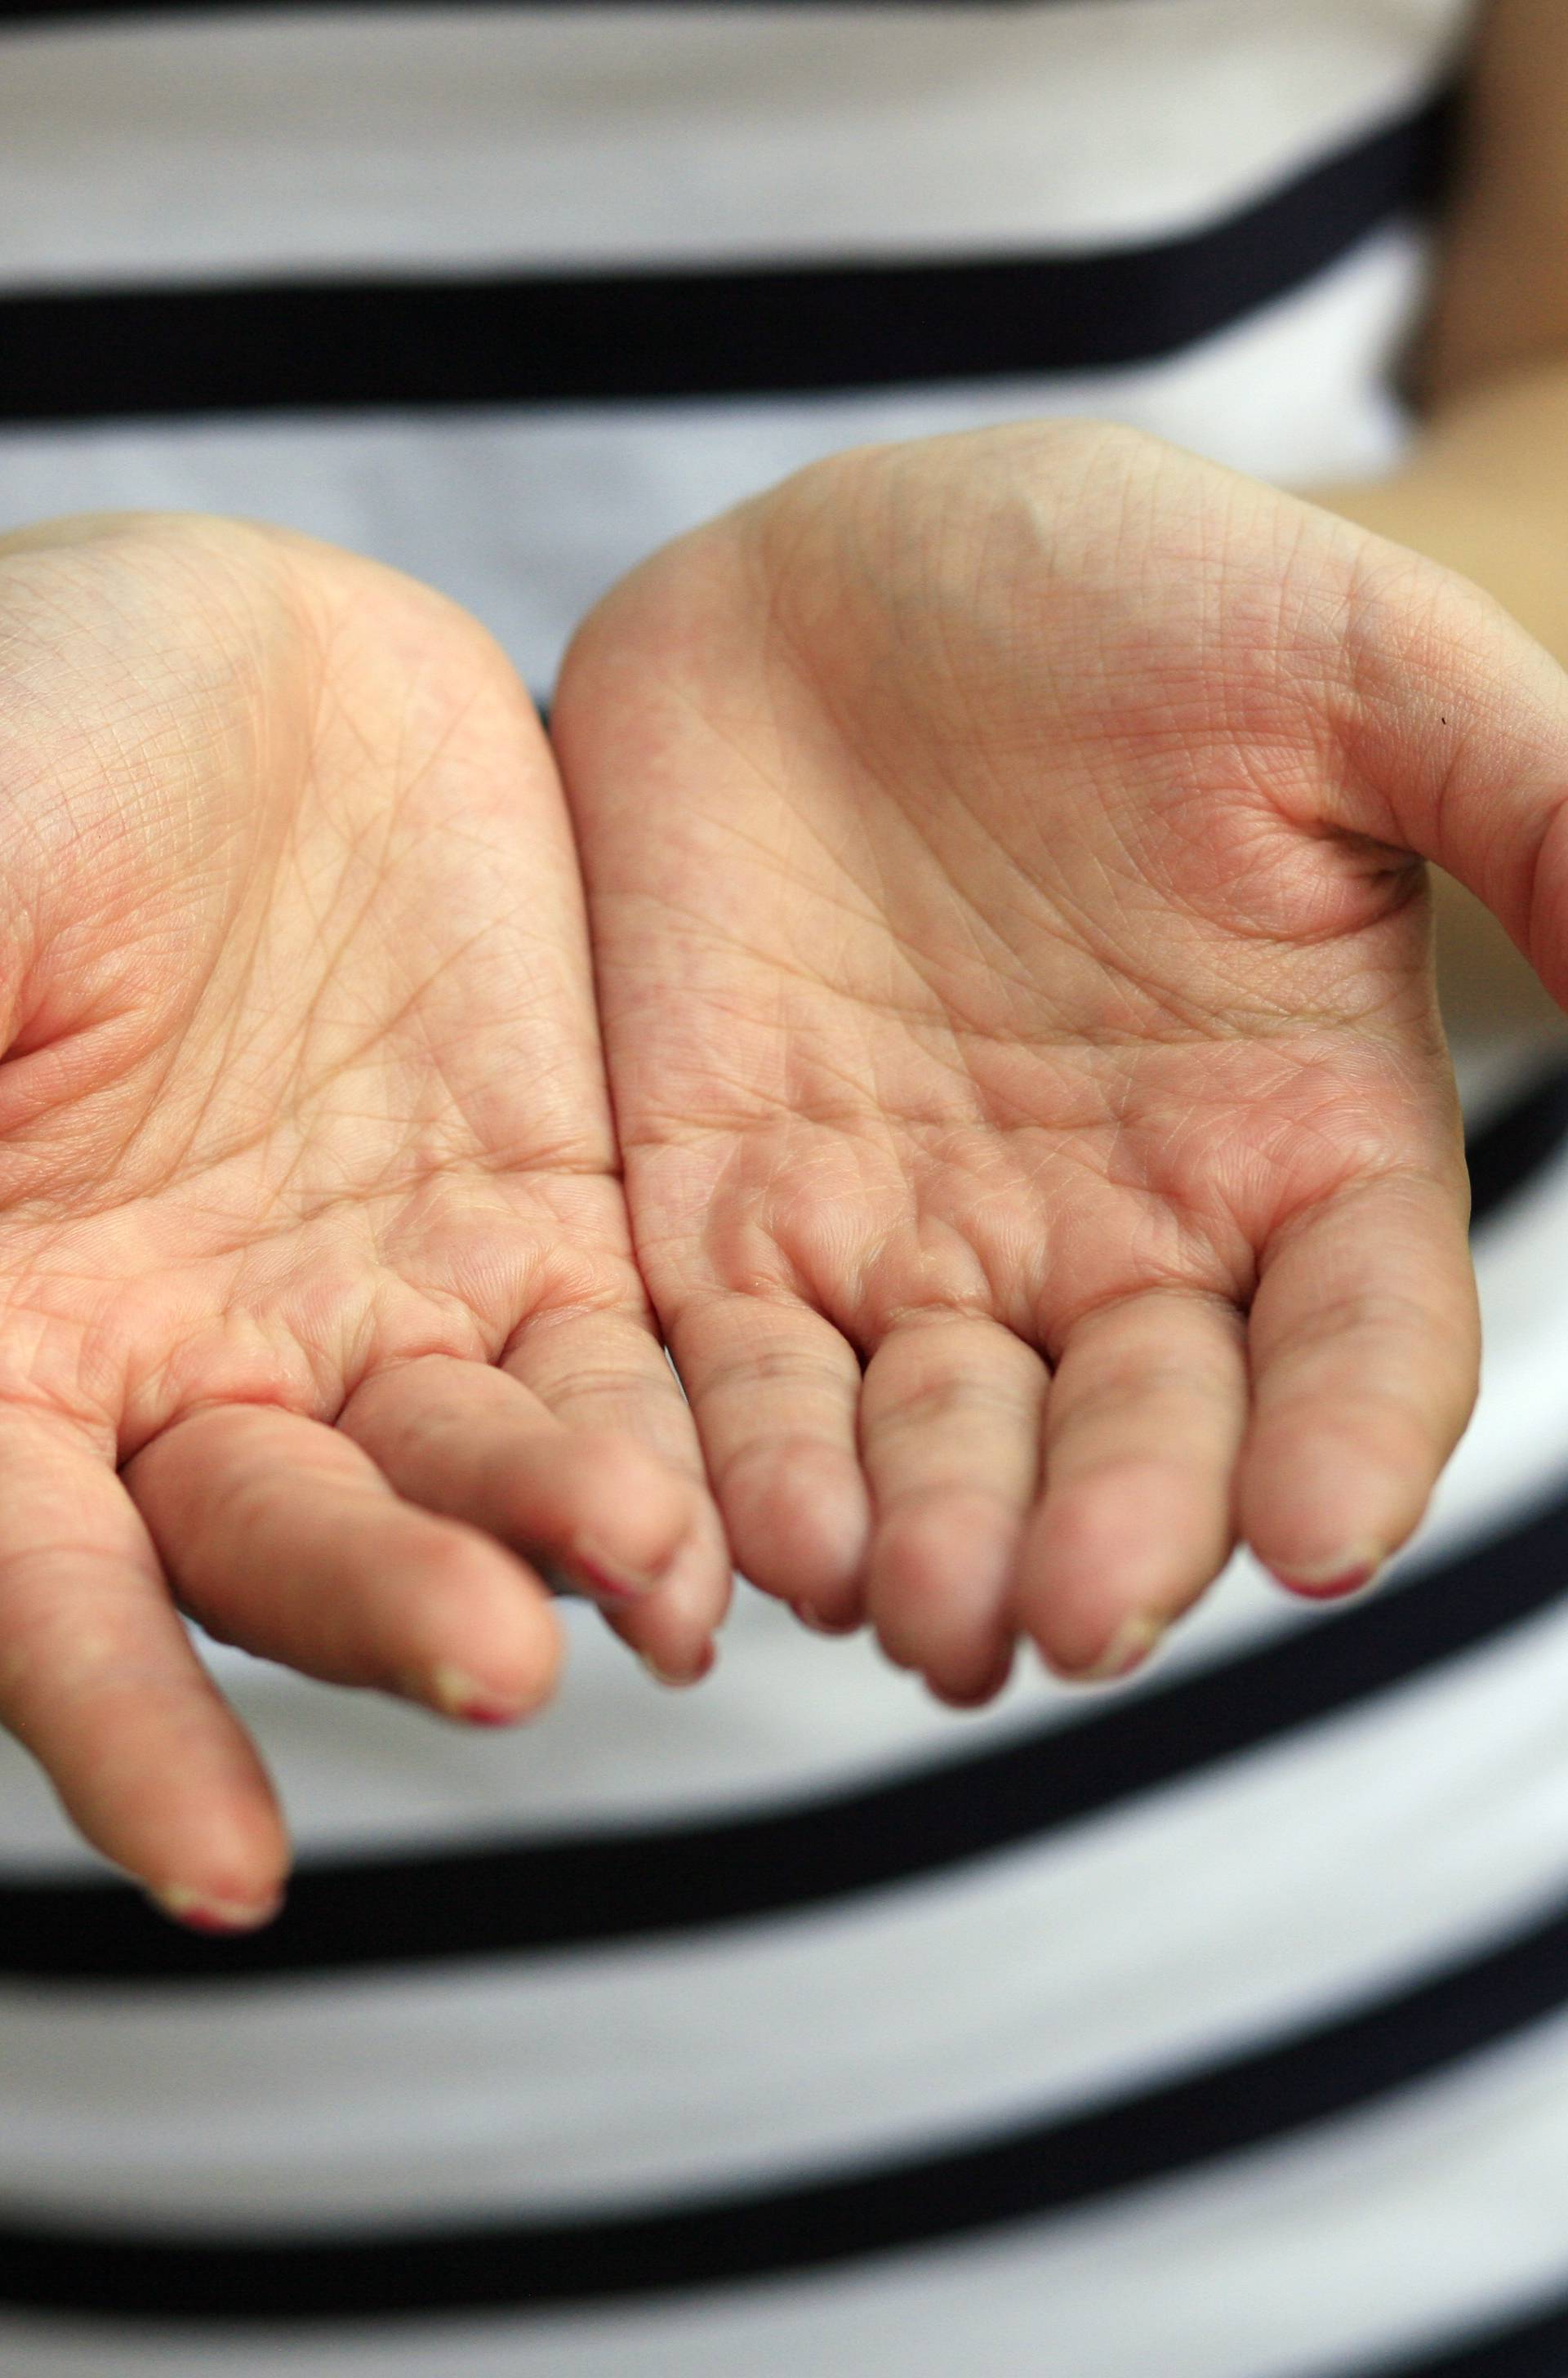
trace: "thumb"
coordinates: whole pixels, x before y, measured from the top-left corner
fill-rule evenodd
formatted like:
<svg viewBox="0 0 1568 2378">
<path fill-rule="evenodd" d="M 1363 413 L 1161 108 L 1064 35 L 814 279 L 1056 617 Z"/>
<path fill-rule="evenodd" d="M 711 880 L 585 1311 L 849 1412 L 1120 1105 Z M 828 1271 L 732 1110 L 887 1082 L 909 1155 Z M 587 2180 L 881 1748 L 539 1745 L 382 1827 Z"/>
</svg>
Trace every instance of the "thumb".
<svg viewBox="0 0 1568 2378">
<path fill-rule="evenodd" d="M 1468 579 L 1381 538 L 1368 535 L 1345 614 L 1342 772 L 1321 822 L 1415 852 L 1453 874 L 1495 915 L 1560 1005 L 1568 1006 L 1568 674 L 1495 600 Z"/>
</svg>

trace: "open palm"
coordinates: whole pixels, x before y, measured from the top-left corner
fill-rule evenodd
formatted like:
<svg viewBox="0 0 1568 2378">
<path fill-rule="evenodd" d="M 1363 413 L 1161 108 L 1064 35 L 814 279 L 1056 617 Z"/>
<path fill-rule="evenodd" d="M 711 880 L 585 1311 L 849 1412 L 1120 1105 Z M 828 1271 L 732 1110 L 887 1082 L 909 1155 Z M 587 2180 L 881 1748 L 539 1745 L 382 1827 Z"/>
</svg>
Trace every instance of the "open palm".
<svg viewBox="0 0 1568 2378">
<path fill-rule="evenodd" d="M 888 1651 L 960 1701 L 997 1688 L 1021 1624 L 1065 1674 L 1122 1673 L 1219 1570 L 1239 1532 L 1286 1582 L 1324 1593 L 1358 1584 L 1409 1533 L 1472 1405 L 1478 1348 L 1459 1117 L 1431 987 L 1422 852 L 1468 881 L 1558 979 L 1567 969 L 1558 820 L 1568 784 L 1568 686 L 1547 656 L 1468 583 L 1305 504 L 1134 434 L 1069 423 L 841 455 L 658 555 L 613 592 L 578 637 L 554 721 L 587 880 L 605 1034 L 638 1256 L 690 1394 L 740 1566 L 829 1626 L 870 1614 Z"/>
<path fill-rule="evenodd" d="M 632 1261 L 600 1063 L 576 870 L 548 746 L 504 659 L 465 615 L 410 581 L 298 538 L 220 522 L 129 518 L 60 523 L 0 543 L 0 878 L 7 889 L 0 949 L 0 1715 L 42 1759 L 83 1832 L 195 1922 L 242 1923 L 267 1911 L 286 1856 L 280 1817 L 254 1749 L 196 1658 L 169 1594 L 215 1635 L 324 1678 L 384 1687 L 479 1722 L 521 1716 L 549 1693 L 561 1652 L 550 1597 L 529 1558 L 598 1597 L 619 1628 L 671 1677 L 701 1670 L 729 1572 L 690 1427 Z"/>
</svg>

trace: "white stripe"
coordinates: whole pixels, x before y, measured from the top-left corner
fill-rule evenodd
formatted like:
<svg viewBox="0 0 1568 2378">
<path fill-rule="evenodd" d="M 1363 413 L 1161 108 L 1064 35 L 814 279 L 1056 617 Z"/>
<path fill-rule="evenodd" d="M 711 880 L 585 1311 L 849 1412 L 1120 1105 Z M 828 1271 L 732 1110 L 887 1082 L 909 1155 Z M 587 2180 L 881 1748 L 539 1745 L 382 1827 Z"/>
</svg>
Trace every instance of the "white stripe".
<svg viewBox="0 0 1568 2378">
<path fill-rule="evenodd" d="M 1030 246 L 1161 237 L 1220 213 L 1411 103 L 1439 72 L 1468 12 L 1467 0 L 1373 0 L 1260 7 L 1255 0 L 1060 0 L 1045 7 L 621 7 L 340 11 L 66 28 L 4 35 L 0 80 L 0 279 L 17 285 L 373 266 L 555 265 Z"/>
</svg>

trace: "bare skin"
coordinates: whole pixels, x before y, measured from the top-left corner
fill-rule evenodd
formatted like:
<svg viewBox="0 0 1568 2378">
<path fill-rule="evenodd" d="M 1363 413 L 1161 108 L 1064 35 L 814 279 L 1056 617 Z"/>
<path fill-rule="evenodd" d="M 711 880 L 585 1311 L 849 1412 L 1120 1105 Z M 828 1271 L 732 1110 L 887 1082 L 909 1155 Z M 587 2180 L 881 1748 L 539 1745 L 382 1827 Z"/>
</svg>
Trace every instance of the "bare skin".
<svg viewBox="0 0 1568 2378">
<path fill-rule="evenodd" d="M 275 1903 L 288 1856 L 282 1819 L 256 1751 L 192 1651 L 175 1603 L 216 1635 L 320 1677 L 400 1692 L 457 1719 L 504 1723 L 533 1711 L 553 1687 L 562 1642 L 539 1564 L 598 1599 L 618 1629 L 671 1679 L 700 1674 L 728 1592 L 728 1564 L 691 1434 L 633 1263 L 597 1045 L 578 879 L 549 749 L 510 668 L 480 629 L 440 597 L 377 567 L 286 535 L 214 521 L 127 519 L 56 523 L 0 543 L 0 879 L 7 887 L 0 968 L 0 1718 L 42 1759 L 81 1832 L 193 1923 L 260 1921 Z"/>
<path fill-rule="evenodd" d="M 1283 1580 L 1307 1592 L 1347 1591 L 1406 1539 L 1472 1407 L 1478 1350 L 1459 1119 L 1432 988 L 1424 857 L 1450 870 L 1500 918 L 1555 994 L 1568 987 L 1568 678 L 1468 581 L 1323 510 L 1130 433 L 1063 423 L 839 456 L 665 550 L 610 594 L 569 656 L 553 722 L 589 891 L 603 1024 L 639 1260 L 689 1392 L 739 1564 L 752 1579 L 832 1626 L 870 1616 L 888 1654 L 961 1702 L 995 1690 L 1020 1626 L 1066 1675 L 1123 1674 L 1211 1581 L 1239 1535 Z"/>
</svg>

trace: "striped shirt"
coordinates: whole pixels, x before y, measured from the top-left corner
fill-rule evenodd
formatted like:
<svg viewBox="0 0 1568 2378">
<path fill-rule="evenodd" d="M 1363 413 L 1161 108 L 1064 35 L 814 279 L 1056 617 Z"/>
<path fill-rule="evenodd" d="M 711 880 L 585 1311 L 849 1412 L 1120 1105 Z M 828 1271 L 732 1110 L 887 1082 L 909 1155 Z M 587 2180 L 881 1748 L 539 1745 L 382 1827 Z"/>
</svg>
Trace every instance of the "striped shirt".
<svg viewBox="0 0 1568 2378">
<path fill-rule="evenodd" d="M 9 2378 L 245 2378 L 285 2369 L 324 2378 L 999 2372 L 999 2378 L 1561 2378 L 1568 2363 L 1568 1088 L 1527 1045 L 1466 1052 L 1487 1365 L 1481 1407 L 1419 1537 L 1377 1596 L 1334 1614 L 1286 1601 L 1242 1557 L 1144 1678 L 1085 1696 L 1030 1674 L 980 1716 L 944 1712 L 859 1641 L 826 1644 L 746 1595 L 708 1686 L 662 1697 L 583 1611 L 561 1702 L 517 1736 L 470 1735 L 211 1648 L 208 1655 L 278 1773 L 303 1852 L 283 1918 L 235 1942 L 176 1933 L 76 1844 L 20 1751 L 0 1742 L 0 2366 Z M 0 518 L 109 506 L 198 506 L 271 516 L 411 569 L 476 609 L 542 692 L 579 612 L 650 546 L 801 462 L 842 445 L 1053 411 L 1129 420 L 1263 476 L 1298 484 L 1385 467 L 1407 436 L 1398 363 L 1423 294 L 1451 90 L 1470 18 L 1460 0 L 561 1 L 482 6 L 0 5 Z"/>
</svg>

